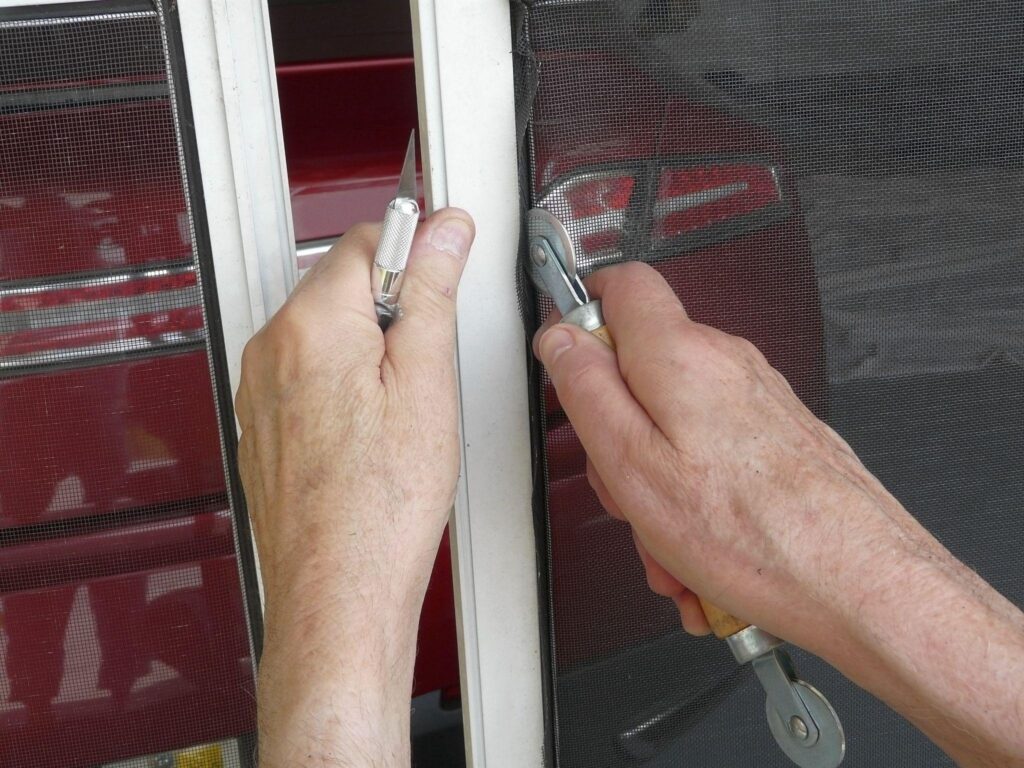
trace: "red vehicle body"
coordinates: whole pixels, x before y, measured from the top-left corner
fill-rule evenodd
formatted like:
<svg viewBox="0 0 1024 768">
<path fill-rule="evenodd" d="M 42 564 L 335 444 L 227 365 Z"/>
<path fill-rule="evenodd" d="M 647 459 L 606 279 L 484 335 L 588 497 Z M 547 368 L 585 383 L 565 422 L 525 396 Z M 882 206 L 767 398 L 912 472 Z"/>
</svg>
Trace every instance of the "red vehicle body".
<svg viewBox="0 0 1024 768">
<path fill-rule="evenodd" d="M 174 151 L 153 151 L 175 146 L 166 98 L 80 105 L 72 101 L 58 108 L 2 114 L 0 132 L 14 150 L 5 156 L 0 212 L 0 589 L 3 662 L 0 666 L 0 763 L 6 767 L 90 766 L 239 736 L 253 730 L 253 667 L 205 335 L 206 327 L 187 226 L 185 195 Z"/>
<path fill-rule="evenodd" d="M 253 729 L 252 666 L 204 329 L 204 319 L 184 220 L 186 203 L 173 156 L 136 150 L 169 142 L 164 101 L 83 106 L 56 130 L 53 112 L 0 114 L 0 133 L 19 142 L 22 168 L 7 165 L 0 195 L 0 322 L 0 363 L 42 359 L 15 375 L 0 369 L 0 602 L 2 614 L 0 681 L 0 766 L 89 766 L 243 734 Z M 808 402 L 819 402 L 824 379 L 820 319 L 812 260 L 795 198 L 787 190 L 781 149 L 764 130 L 638 79 L 617 93 L 584 86 L 595 61 L 578 57 L 547 62 L 547 67 L 574 67 L 584 85 L 564 112 L 606 115 L 559 130 L 555 114 L 536 144 L 536 194 L 543 198 L 560 189 L 570 217 L 622 213 L 621 223 L 577 245 L 595 259 L 620 247 L 627 217 L 644 217 L 652 252 L 694 317 L 756 342 Z M 346 38 L 313 50 L 322 57 L 310 62 L 294 56 L 321 16 L 300 4 L 271 7 L 278 51 L 278 83 L 296 235 L 300 245 L 339 236 L 356 221 L 379 219 L 395 188 L 407 136 L 417 123 L 415 81 L 407 19 L 376 49 Z M 414 695 L 442 690 L 446 701 L 458 701 L 458 669 L 448 537 L 438 555 L 421 622 Z M 636 598 L 642 577 L 625 584 L 587 556 L 593 538 L 583 533 L 554 563 L 593 563 L 589 588 L 605 595 L 608 613 L 574 614 L 572 592 L 561 591 L 555 621 L 586 620 L 587 640 L 568 650 L 570 664 L 607 654 L 633 632 L 613 606 Z M 599 516 L 580 521 L 573 499 L 588 493 L 581 448 L 555 436 L 570 430 L 550 390 L 545 395 L 552 525 L 596 533 L 611 523 Z M 661 216 L 633 204 L 642 171 L 663 165 L 657 197 L 676 198 L 739 183 L 741 192 Z M 176 339 L 152 354 L 122 359 L 104 355 L 105 346 L 155 342 Z M 655 149 L 659 120 L 679 122 L 675 144 Z M 647 134 L 615 117 L 639 111 L 658 116 Z M 361 5 L 373 24 L 399 4 Z M 74 365 L 47 365 L 46 353 L 69 355 Z M 723 290 L 690 292 L 713 283 Z"/>
</svg>

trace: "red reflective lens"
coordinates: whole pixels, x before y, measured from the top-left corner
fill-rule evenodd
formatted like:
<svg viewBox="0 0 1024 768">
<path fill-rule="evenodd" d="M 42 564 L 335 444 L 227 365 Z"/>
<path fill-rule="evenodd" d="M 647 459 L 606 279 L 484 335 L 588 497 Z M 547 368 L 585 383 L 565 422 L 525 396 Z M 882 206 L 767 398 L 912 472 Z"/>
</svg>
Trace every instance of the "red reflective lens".
<svg viewBox="0 0 1024 768">
<path fill-rule="evenodd" d="M 575 220 L 598 217 L 611 211 L 624 211 L 628 206 L 635 183 L 633 176 L 620 176 L 588 177 L 583 176 L 563 192 Z"/>
<path fill-rule="evenodd" d="M 654 212 L 654 239 L 669 239 L 750 214 L 782 200 L 774 167 L 750 164 L 723 164 L 664 169 L 660 178 Z"/>
<path fill-rule="evenodd" d="M 566 223 L 572 233 L 577 239 L 579 248 L 583 254 L 594 254 L 615 249 L 620 245 L 625 218 L 635 185 L 635 177 L 618 175 L 592 175 L 577 177 L 559 192 L 571 217 Z"/>
</svg>

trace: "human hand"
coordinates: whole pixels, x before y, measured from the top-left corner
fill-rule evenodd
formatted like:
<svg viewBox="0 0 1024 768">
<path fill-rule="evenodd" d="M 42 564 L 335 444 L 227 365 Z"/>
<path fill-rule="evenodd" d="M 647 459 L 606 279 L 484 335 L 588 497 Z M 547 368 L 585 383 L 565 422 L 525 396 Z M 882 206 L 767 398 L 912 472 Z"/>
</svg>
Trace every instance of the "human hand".
<svg viewBox="0 0 1024 768">
<path fill-rule="evenodd" d="M 311 727 L 322 718 L 343 718 L 345 696 L 360 694 L 345 728 L 357 727 L 373 711 L 398 713 L 372 721 L 392 732 L 365 737 L 321 723 L 323 728 L 350 742 L 373 741 L 384 745 L 408 742 L 407 722 L 417 619 L 437 548 L 453 502 L 459 468 L 458 405 L 454 365 L 456 291 L 475 230 L 467 213 L 452 209 L 437 212 L 421 225 L 413 243 L 401 297 L 403 316 L 384 333 L 379 328 L 370 289 L 372 262 L 380 225 L 356 226 L 304 277 L 284 306 L 246 346 L 235 408 L 241 428 L 239 466 L 257 542 L 265 595 L 266 645 L 260 671 L 260 711 L 263 758 L 270 765 L 307 763 L 282 753 L 297 720 Z M 330 741 L 321 733 L 317 745 Z"/>
<path fill-rule="evenodd" d="M 548 324 L 535 337 L 535 349 L 549 372 L 562 405 L 588 454 L 588 478 L 608 512 L 630 523 L 652 589 L 675 600 L 689 631 L 708 631 L 696 595 L 818 655 L 911 720 L 962 766 L 1024 766 L 1024 710 L 1020 693 L 1024 677 L 1024 615 L 926 532 L 864 467 L 844 441 L 805 408 L 782 377 L 750 343 L 690 321 L 670 288 L 652 268 L 638 262 L 602 270 L 587 280 L 591 295 L 601 298 L 606 322 L 618 348 L 615 352 L 576 326 Z"/>
<path fill-rule="evenodd" d="M 853 618 L 841 608 L 905 562 L 895 553 L 938 546 L 867 471 L 842 439 L 808 412 L 785 381 L 750 343 L 691 321 L 664 280 L 649 266 L 634 263 L 603 270 L 587 280 L 592 294 L 602 299 L 605 317 L 617 345 L 617 354 L 575 327 L 549 324 L 538 333 L 535 347 L 549 371 L 560 400 L 588 453 L 588 478 L 608 512 L 630 522 L 652 589 L 675 600 L 689 632 L 709 631 L 696 594 L 765 629 L 814 650 Z"/>
<path fill-rule="evenodd" d="M 268 601 L 321 577 L 323 568 L 335 574 L 333 590 L 351 590 L 354 584 L 377 578 L 400 588 L 427 575 L 453 500 L 459 465 L 457 405 L 454 364 L 456 290 L 473 236 L 472 220 L 462 211 L 437 212 L 417 232 L 404 281 L 402 299 L 403 316 L 385 335 L 379 328 L 370 289 L 371 266 L 380 226 L 357 225 L 312 268 L 276 316 L 246 346 L 236 408 L 241 430 L 239 464 L 258 543 Z"/>
</svg>

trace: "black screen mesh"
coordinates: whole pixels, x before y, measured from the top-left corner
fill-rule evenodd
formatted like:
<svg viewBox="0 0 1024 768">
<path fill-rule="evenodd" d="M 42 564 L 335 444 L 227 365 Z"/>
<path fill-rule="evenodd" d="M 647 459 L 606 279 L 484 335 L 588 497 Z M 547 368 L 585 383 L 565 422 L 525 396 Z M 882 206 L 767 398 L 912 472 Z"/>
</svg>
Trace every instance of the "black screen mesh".
<svg viewBox="0 0 1024 768">
<path fill-rule="evenodd" d="M 226 768 L 251 764 L 254 722 L 253 633 L 238 563 L 252 557 L 231 464 L 233 420 L 226 394 L 212 271 L 198 188 L 177 22 L 173 9 L 147 2 L 92 2 L 70 5 L 0 10 L 0 764 L 5 768 L 187 766 Z"/>
<path fill-rule="evenodd" d="M 752 340 L 813 410 L 839 431 L 880 479 L 946 546 L 1017 604 L 1024 602 L 1023 516 L 1024 278 L 1021 161 L 1024 154 L 1024 18 L 1014 2 L 717 2 L 693 0 L 627 0 L 620 2 L 513 2 L 525 204 L 552 209 L 569 228 L 586 270 L 628 258 L 650 261 L 674 287 L 693 318 Z M 537 517 L 546 531 L 555 755 L 558 766 L 787 766 L 765 726 L 764 694 L 749 669 L 737 667 L 723 642 L 685 637 L 672 604 L 649 593 L 626 526 L 607 518 L 587 485 L 582 451 L 543 373 L 537 376 L 543 494 Z M 820 662 L 796 650 L 797 669 L 829 697 L 846 726 L 849 766 L 942 766 L 953 764 L 908 724 Z M 527 297 L 526 315 L 543 319 L 549 307 L 544 299 Z"/>
</svg>

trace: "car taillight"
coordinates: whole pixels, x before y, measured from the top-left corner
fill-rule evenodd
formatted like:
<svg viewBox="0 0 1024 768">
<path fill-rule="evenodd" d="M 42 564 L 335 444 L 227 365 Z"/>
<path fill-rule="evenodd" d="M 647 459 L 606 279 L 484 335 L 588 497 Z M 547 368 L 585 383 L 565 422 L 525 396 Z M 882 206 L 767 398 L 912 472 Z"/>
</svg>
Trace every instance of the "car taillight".
<svg viewBox="0 0 1024 768">
<path fill-rule="evenodd" d="M 572 178 L 552 191 L 541 205 L 560 218 L 576 237 L 580 257 L 593 258 L 612 253 L 621 247 L 626 217 L 636 183 L 633 173 L 611 172 L 583 174 Z"/>
<path fill-rule="evenodd" d="M 178 267 L 68 281 L 41 286 L 0 289 L 0 371 L 86 358 L 104 354 L 196 343 L 206 339 L 199 287 L 193 267 Z"/>
<path fill-rule="evenodd" d="M 629 247 L 659 251 L 679 239 L 734 222 L 757 227 L 757 214 L 779 211 L 783 196 L 776 167 L 765 163 L 721 160 L 702 164 L 662 166 L 641 165 L 588 172 L 569 177 L 556 184 L 540 201 L 540 206 L 554 214 L 562 221 L 573 240 L 581 266 L 588 270 L 623 259 L 626 233 L 631 233 Z M 654 201 L 648 206 L 633 205 L 638 194 Z M 631 217 L 640 217 L 642 209 L 650 213 L 646 220 L 631 221 Z M 646 244 L 635 238 L 649 232 Z M 654 179 L 650 186 L 643 180 Z"/>
<path fill-rule="evenodd" d="M 759 164 L 721 163 L 717 164 L 663 168 L 658 181 L 653 213 L 653 227 L 652 236 L 655 243 L 669 240 L 755 213 L 760 210 L 781 202 L 782 197 L 775 167 Z"/>
</svg>

